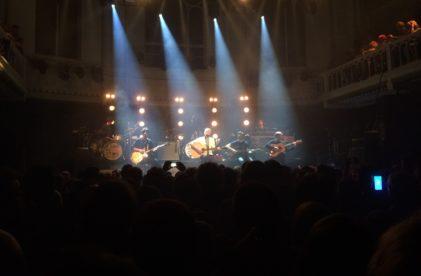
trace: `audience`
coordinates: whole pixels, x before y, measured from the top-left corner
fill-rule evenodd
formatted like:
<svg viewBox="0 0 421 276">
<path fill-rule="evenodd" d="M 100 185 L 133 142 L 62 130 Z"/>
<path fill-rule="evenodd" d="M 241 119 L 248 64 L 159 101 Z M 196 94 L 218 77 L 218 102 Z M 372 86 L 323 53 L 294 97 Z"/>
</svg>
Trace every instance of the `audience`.
<svg viewBox="0 0 421 276">
<path fill-rule="evenodd" d="M 362 49 L 362 53 L 365 54 L 372 52 L 374 52 L 384 46 L 388 43 L 402 36 L 405 36 L 416 32 L 420 30 L 421 29 L 419 25 L 416 20 L 409 20 L 408 22 L 400 21 L 396 22 L 395 29 L 396 27 L 397 36 L 396 36 L 392 34 L 382 34 L 378 35 L 377 40 L 373 40 L 369 43 L 367 48 Z"/>
<path fill-rule="evenodd" d="M 0 168 L 0 271 L 1 275 L 74 275 L 78 274 L 125 275 L 350 275 L 416 275 L 420 274 L 418 233 L 421 223 L 421 216 L 417 212 L 420 208 L 419 164 L 406 160 L 393 168 L 388 176 L 384 191 L 373 191 L 370 170 L 357 160 L 348 163 L 343 171 L 326 166 L 311 166 L 291 169 L 272 160 L 247 162 L 240 168 L 234 169 L 211 163 L 205 163 L 196 168 L 187 168 L 181 163 L 177 164 L 177 171 L 171 171 L 171 164 L 158 168 L 152 168 L 144 174 L 140 168 L 126 165 L 119 171 L 104 175 L 95 167 L 86 168 L 75 179 L 69 171 L 58 171 L 49 167 L 34 167 L 21 176 L 10 169 Z"/>
</svg>

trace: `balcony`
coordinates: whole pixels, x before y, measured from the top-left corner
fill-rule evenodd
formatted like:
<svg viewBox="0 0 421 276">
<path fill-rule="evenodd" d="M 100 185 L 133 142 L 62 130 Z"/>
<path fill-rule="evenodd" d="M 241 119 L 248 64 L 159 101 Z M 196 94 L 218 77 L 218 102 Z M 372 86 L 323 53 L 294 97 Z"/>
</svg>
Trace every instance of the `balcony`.
<svg viewBox="0 0 421 276">
<path fill-rule="evenodd" d="M 348 106 L 352 104 L 366 104 L 372 102 L 373 99 L 383 95 L 395 93 L 397 87 L 409 79 L 413 80 L 421 77 L 421 31 L 402 37 L 392 42 L 387 43 L 379 49 L 375 51 L 358 57 L 353 60 L 331 70 L 323 74 L 322 97 L 325 106 L 334 106 L 343 105 Z"/>
<path fill-rule="evenodd" d="M 27 63 L 25 58 L 23 54 L 18 49 L 10 36 L 10 34 L 6 33 L 4 29 L 0 27 L 0 92 L 1 90 L 0 99 L 2 100 L 9 99 L 21 99 L 25 97 L 26 91 L 25 81 L 26 75 L 26 69 Z"/>
</svg>

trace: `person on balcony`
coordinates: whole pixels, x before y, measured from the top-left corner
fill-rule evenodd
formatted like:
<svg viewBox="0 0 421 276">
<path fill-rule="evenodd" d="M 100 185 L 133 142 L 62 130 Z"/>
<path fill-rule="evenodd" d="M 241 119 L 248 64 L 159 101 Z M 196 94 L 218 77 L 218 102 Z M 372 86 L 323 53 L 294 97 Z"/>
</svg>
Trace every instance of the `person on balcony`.
<svg viewBox="0 0 421 276">
<path fill-rule="evenodd" d="M 398 36 L 401 36 L 409 34 L 410 32 L 408 28 L 408 26 L 405 22 L 401 21 L 398 21 L 396 24 L 396 29 L 398 33 Z"/>
<path fill-rule="evenodd" d="M 407 27 L 409 31 L 409 33 L 414 33 L 420 30 L 421 29 L 418 23 L 414 20 L 411 20 L 407 22 Z"/>
</svg>

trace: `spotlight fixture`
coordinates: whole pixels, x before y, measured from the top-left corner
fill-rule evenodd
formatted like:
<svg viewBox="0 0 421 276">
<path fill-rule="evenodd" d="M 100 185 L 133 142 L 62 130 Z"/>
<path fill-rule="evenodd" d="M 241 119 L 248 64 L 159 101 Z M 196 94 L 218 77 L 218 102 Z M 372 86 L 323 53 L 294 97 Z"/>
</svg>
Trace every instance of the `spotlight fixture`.
<svg viewBox="0 0 421 276">
<path fill-rule="evenodd" d="M 141 127 L 144 127 L 145 126 L 145 122 L 143 121 L 141 121 L 137 124 Z"/>
<path fill-rule="evenodd" d="M 174 99 L 176 103 L 183 103 L 184 102 L 184 98 L 182 97 L 177 97 Z"/>
<path fill-rule="evenodd" d="M 183 114 L 184 113 L 184 109 L 183 108 L 179 108 L 178 110 L 178 114 Z"/>
<path fill-rule="evenodd" d="M 108 92 L 105 96 L 106 99 L 110 99 L 111 98 L 111 94 L 109 93 Z"/>
<path fill-rule="evenodd" d="M 243 123 L 244 126 L 249 126 L 250 125 L 250 121 L 248 120 L 244 120 Z"/>
<path fill-rule="evenodd" d="M 110 105 L 109 108 L 110 111 L 115 111 L 115 106 L 114 105 Z"/>
<path fill-rule="evenodd" d="M 111 99 L 115 99 L 116 95 L 115 97 L 115 94 L 111 94 L 110 97 Z"/>
<path fill-rule="evenodd" d="M 218 111 L 219 110 L 215 107 L 213 107 L 211 111 L 213 112 L 211 113 L 217 113 Z"/>
<path fill-rule="evenodd" d="M 145 112 L 145 108 L 140 108 L 139 110 L 139 114 L 144 114 Z"/>
<path fill-rule="evenodd" d="M 248 107 L 244 107 L 243 111 L 245 112 L 243 113 L 249 113 L 250 112 L 250 108 Z"/>
<path fill-rule="evenodd" d="M 144 102 L 146 99 L 146 97 L 144 96 L 139 95 L 136 97 L 136 101 L 140 102 Z"/>
<path fill-rule="evenodd" d="M 182 121 L 180 121 L 176 124 L 180 127 L 184 126 L 184 122 Z"/>
<path fill-rule="evenodd" d="M 211 126 L 214 127 L 218 126 L 218 122 L 214 120 L 214 121 L 211 122 Z"/>
<path fill-rule="evenodd" d="M 178 140 L 181 141 L 185 138 L 184 137 L 183 135 L 178 135 Z"/>
</svg>

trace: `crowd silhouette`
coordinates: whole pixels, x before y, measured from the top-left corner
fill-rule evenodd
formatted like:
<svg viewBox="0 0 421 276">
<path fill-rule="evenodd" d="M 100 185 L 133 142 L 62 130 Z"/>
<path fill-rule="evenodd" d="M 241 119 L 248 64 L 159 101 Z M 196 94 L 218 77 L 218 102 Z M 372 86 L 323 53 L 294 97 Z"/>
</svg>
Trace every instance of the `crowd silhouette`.
<svg viewBox="0 0 421 276">
<path fill-rule="evenodd" d="M 392 168 L 380 172 L 387 180 L 382 191 L 374 191 L 372 183 L 373 170 L 352 159 L 343 170 L 324 165 L 290 168 L 272 160 L 264 162 L 256 161 L 246 163 L 240 168 L 231 168 L 212 163 L 205 163 L 196 168 L 187 168 L 179 162 L 175 173 L 167 168 L 153 168 L 146 172 L 126 164 L 121 170 L 106 174 L 94 167 L 85 168 L 77 177 L 66 171 L 60 171 L 50 167 L 35 167 L 21 175 L 7 168 L 0 169 L 0 275 L 298 275 L 371 275 L 421 275 L 420 250 L 421 216 L 417 212 L 420 205 L 420 161 L 413 158 Z"/>
</svg>

